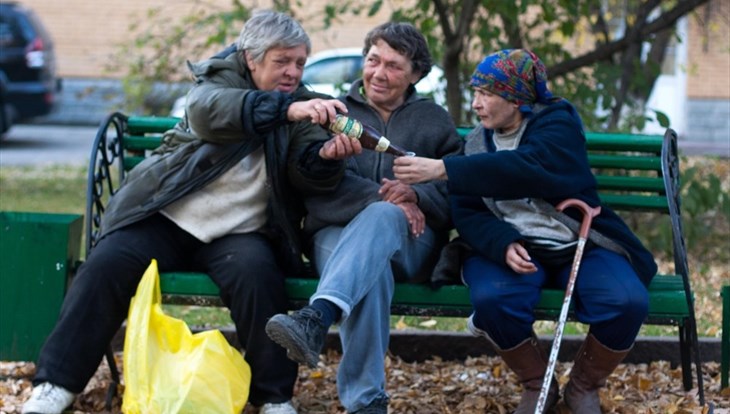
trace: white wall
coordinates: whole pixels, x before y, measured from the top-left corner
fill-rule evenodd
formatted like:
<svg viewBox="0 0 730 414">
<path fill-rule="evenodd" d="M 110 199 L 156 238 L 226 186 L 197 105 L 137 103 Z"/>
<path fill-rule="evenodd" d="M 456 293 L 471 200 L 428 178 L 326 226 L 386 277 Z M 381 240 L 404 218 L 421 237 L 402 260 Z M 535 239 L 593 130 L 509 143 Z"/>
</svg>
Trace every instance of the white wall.
<svg viewBox="0 0 730 414">
<path fill-rule="evenodd" d="M 677 30 L 679 38 L 685 40 L 676 45 L 674 71 L 673 75 L 660 75 L 655 84 L 647 104 L 647 109 L 654 109 L 664 113 L 670 118 L 670 127 L 676 131 L 680 137 L 686 134 L 687 122 L 687 41 L 688 37 L 686 17 L 678 21 Z M 648 123 L 643 132 L 649 134 L 663 134 L 665 129 L 656 122 Z M 648 116 L 654 117 L 654 113 L 649 111 Z"/>
</svg>

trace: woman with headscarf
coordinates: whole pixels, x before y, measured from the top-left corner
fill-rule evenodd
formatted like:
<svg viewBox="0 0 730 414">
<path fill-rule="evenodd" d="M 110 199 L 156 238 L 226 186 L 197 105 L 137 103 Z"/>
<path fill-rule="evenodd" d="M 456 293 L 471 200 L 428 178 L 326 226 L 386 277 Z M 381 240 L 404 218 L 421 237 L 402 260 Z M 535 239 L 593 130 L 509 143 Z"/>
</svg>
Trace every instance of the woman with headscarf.
<svg viewBox="0 0 730 414">
<path fill-rule="evenodd" d="M 556 212 L 555 205 L 568 198 L 576 198 L 593 207 L 601 205 L 595 179 L 589 166 L 582 122 L 574 107 L 566 100 L 552 95 L 548 89 L 545 67 L 534 53 L 521 49 L 508 49 L 489 55 L 478 66 L 471 79 L 474 96 L 472 106 L 481 122 L 466 138 L 465 155 L 439 160 L 416 157 L 401 157 L 395 160 L 394 172 L 397 179 L 410 183 L 447 179 L 453 218 L 459 234 L 470 248 L 462 267 L 462 279 L 469 288 L 474 310 L 468 321 L 468 328 L 474 335 L 486 337 L 523 385 L 523 394 L 516 413 L 534 413 L 547 365 L 546 351 L 539 346 L 533 329 L 534 311 L 543 288 L 565 288 L 570 274 L 581 216 L 579 211 Z M 652 256 L 620 218 L 605 205 L 594 219 L 574 289 L 573 302 L 577 320 L 590 326 L 589 332 L 576 357 L 564 395 L 565 403 L 576 413 L 600 413 L 599 388 L 628 353 L 648 312 L 648 286 L 657 269 Z M 558 383 L 553 379 L 545 407 L 547 412 L 559 399 Z"/>
</svg>

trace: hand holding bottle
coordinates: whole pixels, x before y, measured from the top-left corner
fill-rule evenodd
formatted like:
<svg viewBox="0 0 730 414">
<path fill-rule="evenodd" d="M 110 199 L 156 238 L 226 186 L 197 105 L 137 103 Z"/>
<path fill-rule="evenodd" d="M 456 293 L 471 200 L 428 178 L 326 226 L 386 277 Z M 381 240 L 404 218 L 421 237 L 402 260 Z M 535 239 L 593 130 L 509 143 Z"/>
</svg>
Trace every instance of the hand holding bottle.
<svg viewBox="0 0 730 414">
<path fill-rule="evenodd" d="M 334 121 L 338 113 L 347 113 L 347 108 L 344 103 L 336 99 L 313 99 L 305 101 L 292 102 L 287 110 L 287 119 L 290 121 L 298 121 L 309 120 L 313 123 L 325 126 Z"/>
<path fill-rule="evenodd" d="M 353 155 L 362 153 L 362 147 L 358 140 L 354 140 L 343 134 L 336 134 L 321 147 L 319 152 L 319 156 L 324 159 L 331 160 L 341 160 Z"/>
</svg>

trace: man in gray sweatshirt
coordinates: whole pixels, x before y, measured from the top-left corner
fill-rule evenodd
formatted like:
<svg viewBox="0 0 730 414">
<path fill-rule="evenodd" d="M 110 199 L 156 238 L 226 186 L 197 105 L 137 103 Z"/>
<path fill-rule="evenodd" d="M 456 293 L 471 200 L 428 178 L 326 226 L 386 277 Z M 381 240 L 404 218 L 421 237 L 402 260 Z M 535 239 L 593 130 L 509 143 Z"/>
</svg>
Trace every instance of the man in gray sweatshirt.
<svg viewBox="0 0 730 414">
<path fill-rule="evenodd" d="M 425 183 L 411 186 L 394 179 L 392 169 L 394 157 L 384 152 L 365 151 L 347 160 L 345 176 L 334 194 L 306 196 L 307 213 L 305 231 L 310 241 L 310 256 L 321 277 L 317 291 L 310 299 L 310 305 L 288 316 L 284 314 L 276 315 L 266 326 L 267 334 L 288 350 L 289 357 L 312 366 L 316 365 L 327 330 L 333 323 L 339 322 L 343 353 L 338 372 L 337 384 L 340 401 L 349 413 L 387 413 L 388 396 L 385 390 L 384 362 L 389 339 L 390 304 L 396 279 L 418 281 L 428 277 L 451 228 L 446 189 L 442 182 Z M 462 153 L 462 142 L 448 113 L 430 100 L 416 95 L 414 85 L 430 71 L 432 63 L 424 37 L 411 24 L 390 22 L 374 28 L 365 39 L 363 78 L 355 82 L 346 96 L 340 99 L 347 105 L 350 116 L 376 128 L 393 143 L 419 155 L 439 158 Z"/>
</svg>

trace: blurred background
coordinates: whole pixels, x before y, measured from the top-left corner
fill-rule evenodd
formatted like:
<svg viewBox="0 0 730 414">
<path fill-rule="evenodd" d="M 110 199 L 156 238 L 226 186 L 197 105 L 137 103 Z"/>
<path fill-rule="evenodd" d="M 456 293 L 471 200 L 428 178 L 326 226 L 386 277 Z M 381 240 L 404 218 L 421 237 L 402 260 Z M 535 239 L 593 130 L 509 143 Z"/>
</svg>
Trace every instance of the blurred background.
<svg viewBox="0 0 730 414">
<path fill-rule="evenodd" d="M 438 2 L 446 7 L 436 9 L 434 1 L 314 0 L 304 3 L 286 1 L 108 0 L 101 2 L 86 0 L 27 0 L 20 2 L 3 2 L 2 11 L 14 4 L 33 10 L 51 37 L 34 37 L 25 47 L 29 52 L 41 42 L 47 66 L 54 66 L 60 85 L 53 93 L 54 110 L 32 122 L 96 125 L 112 109 L 133 113 L 167 115 L 189 86 L 184 61 L 204 59 L 232 42 L 252 9 L 275 8 L 289 11 L 301 21 L 312 37 L 314 53 L 341 48 L 361 48 L 365 33 L 375 25 L 392 19 L 412 21 L 425 33 L 443 77 L 440 89 L 431 87 L 460 125 L 472 124 L 468 110 L 469 92 L 463 87 L 475 65 L 487 53 L 505 47 L 533 48 L 547 64 L 553 90 L 575 102 L 590 129 L 630 130 L 634 132 L 662 133 L 668 125 L 677 131 L 681 142 L 711 143 L 725 149 L 730 143 L 730 3 L 724 0 L 689 0 L 667 2 L 602 0 L 567 2 L 465 0 Z M 4 43 L 7 21 L 0 23 L 1 62 L 11 53 Z M 335 76 L 328 87 L 338 84 Z"/>
</svg>

